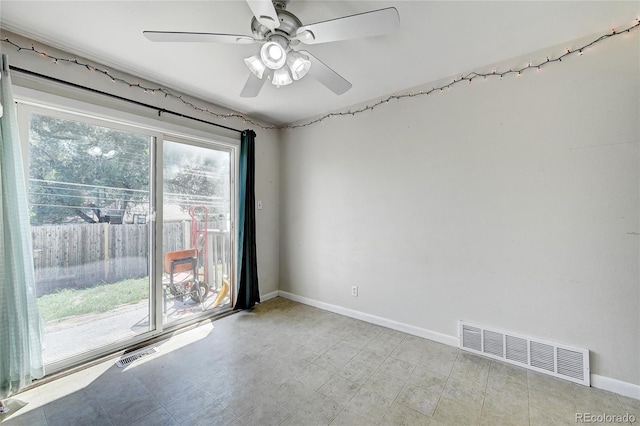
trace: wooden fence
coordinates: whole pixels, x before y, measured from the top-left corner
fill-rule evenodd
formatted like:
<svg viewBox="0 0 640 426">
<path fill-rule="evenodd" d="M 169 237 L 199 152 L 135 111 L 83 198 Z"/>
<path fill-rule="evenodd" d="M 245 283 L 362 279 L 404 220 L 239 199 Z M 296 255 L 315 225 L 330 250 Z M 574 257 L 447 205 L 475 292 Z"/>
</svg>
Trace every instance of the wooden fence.
<svg viewBox="0 0 640 426">
<path fill-rule="evenodd" d="M 38 296 L 49 293 L 61 288 L 82 288 L 105 282 L 115 282 L 125 279 L 149 276 L 149 225 L 119 224 L 98 223 L 100 224 L 77 224 L 32 226 L 32 232 L 37 292 Z M 183 249 L 189 246 L 189 222 L 166 222 L 163 228 L 163 250 L 170 251 Z"/>
</svg>

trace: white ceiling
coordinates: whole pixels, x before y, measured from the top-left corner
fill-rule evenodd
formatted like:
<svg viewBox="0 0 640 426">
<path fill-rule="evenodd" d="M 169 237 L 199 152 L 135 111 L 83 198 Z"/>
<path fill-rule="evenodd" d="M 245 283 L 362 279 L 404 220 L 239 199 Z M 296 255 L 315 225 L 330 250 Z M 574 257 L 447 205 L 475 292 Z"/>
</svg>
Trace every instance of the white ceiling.
<svg viewBox="0 0 640 426">
<path fill-rule="evenodd" d="M 142 30 L 212 32 L 250 35 L 251 10 L 243 0 L 225 1 L 21 1 L 1 0 L 0 23 L 3 28 L 141 77 L 239 112 L 277 124 L 289 123 L 401 91 L 416 86 L 590 35 L 628 24 L 640 15 L 640 2 L 636 1 L 385 1 L 336 1 L 292 0 L 286 8 L 306 24 L 391 6 L 398 8 L 401 24 L 400 32 L 393 35 L 307 46 L 308 50 L 352 83 L 354 88 L 339 97 L 309 76 L 279 89 L 267 83 L 256 99 L 239 97 L 249 73 L 242 59 L 257 52 L 259 45 L 206 44 L 202 43 L 152 43 L 142 35 Z"/>
</svg>

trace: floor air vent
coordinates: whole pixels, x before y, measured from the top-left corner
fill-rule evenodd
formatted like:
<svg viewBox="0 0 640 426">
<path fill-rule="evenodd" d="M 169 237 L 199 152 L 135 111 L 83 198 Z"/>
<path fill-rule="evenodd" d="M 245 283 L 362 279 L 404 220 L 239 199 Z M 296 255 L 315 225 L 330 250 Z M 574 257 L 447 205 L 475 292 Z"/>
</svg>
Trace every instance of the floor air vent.
<svg viewBox="0 0 640 426">
<path fill-rule="evenodd" d="M 140 350 L 128 353 L 122 356 L 116 363 L 117 366 L 122 368 L 127 366 L 136 361 L 144 357 L 158 352 L 157 348 L 153 347 L 145 348 Z"/>
<path fill-rule="evenodd" d="M 589 362 L 589 350 L 581 349 L 515 334 L 460 321 L 459 333 L 460 337 L 460 348 L 468 351 L 477 353 L 527 368 L 588 386 L 590 385 Z"/>
</svg>

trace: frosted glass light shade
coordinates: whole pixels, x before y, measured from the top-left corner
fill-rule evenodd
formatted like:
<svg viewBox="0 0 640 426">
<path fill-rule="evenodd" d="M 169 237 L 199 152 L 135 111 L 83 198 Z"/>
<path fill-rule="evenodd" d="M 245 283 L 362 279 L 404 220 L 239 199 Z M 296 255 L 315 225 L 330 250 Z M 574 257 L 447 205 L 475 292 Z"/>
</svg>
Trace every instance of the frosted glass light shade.
<svg viewBox="0 0 640 426">
<path fill-rule="evenodd" d="M 265 65 L 258 54 L 249 57 L 244 59 L 244 61 L 247 66 L 254 75 L 260 79 L 262 79 L 264 73 L 266 69 Z"/>
<path fill-rule="evenodd" d="M 276 70 L 280 68 L 285 64 L 287 57 L 286 52 L 283 47 L 279 44 L 271 41 L 264 44 L 260 51 L 260 57 L 265 66 L 271 69 Z"/>
<path fill-rule="evenodd" d="M 292 76 L 294 80 L 298 80 L 305 76 L 308 72 L 311 66 L 311 63 L 308 58 L 301 54 L 292 50 L 287 56 L 287 64 L 290 69 Z"/>
<path fill-rule="evenodd" d="M 286 67 L 283 67 L 275 70 L 272 79 L 272 84 L 278 87 L 286 85 L 291 84 L 293 81 Z"/>
</svg>

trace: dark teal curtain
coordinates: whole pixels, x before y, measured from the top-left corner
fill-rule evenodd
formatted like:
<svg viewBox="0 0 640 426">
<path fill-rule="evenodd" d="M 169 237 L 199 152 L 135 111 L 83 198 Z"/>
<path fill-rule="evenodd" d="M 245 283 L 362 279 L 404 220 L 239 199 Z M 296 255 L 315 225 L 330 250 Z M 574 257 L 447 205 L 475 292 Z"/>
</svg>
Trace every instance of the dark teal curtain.
<svg viewBox="0 0 640 426">
<path fill-rule="evenodd" d="M 239 163 L 239 218 L 237 230 L 238 252 L 238 265 L 237 278 L 239 283 L 237 300 L 234 309 L 250 309 L 260 302 L 258 283 L 256 240 L 255 191 L 255 132 L 251 130 L 246 130 L 242 132 Z"/>
</svg>

